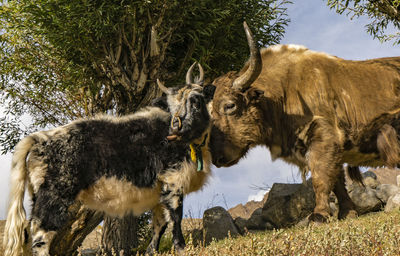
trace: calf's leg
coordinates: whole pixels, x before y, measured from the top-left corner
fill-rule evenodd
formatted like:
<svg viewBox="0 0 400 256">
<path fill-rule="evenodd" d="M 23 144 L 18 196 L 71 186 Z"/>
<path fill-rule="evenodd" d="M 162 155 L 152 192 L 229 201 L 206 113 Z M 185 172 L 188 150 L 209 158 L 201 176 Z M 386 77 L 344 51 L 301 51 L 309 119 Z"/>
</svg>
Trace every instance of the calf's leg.
<svg viewBox="0 0 400 256">
<path fill-rule="evenodd" d="M 51 242 L 57 232 L 55 231 L 44 230 L 41 226 L 41 221 L 34 217 L 33 217 L 30 222 L 31 236 L 32 236 L 31 241 L 31 251 L 33 256 L 47 256 L 51 255 L 49 250 Z"/>
<path fill-rule="evenodd" d="M 32 254 L 35 256 L 46 256 L 51 255 L 50 248 L 51 243 L 58 230 L 68 222 L 68 209 L 74 202 L 73 197 L 68 198 L 67 193 L 64 193 L 65 190 L 59 189 L 61 190 L 54 189 L 55 187 L 42 186 L 34 196 L 30 225 L 31 227 Z"/>
<path fill-rule="evenodd" d="M 166 212 L 169 216 L 166 217 L 173 223 L 173 231 L 172 229 L 173 237 L 173 242 L 175 249 L 178 253 L 182 253 L 185 246 L 185 241 L 182 232 L 181 228 L 181 224 L 183 213 L 183 192 L 182 194 L 183 189 L 174 185 L 170 184 L 165 184 L 163 187 L 161 194 L 162 194 L 161 199 L 161 203 L 166 207 Z"/>
<path fill-rule="evenodd" d="M 183 250 L 185 246 L 185 241 L 182 233 L 181 226 L 182 219 L 183 213 L 183 195 L 181 195 L 175 199 L 179 201 L 177 208 L 174 208 L 170 205 L 167 206 L 171 219 L 173 223 L 173 241 L 175 248 L 178 252 Z"/>
<path fill-rule="evenodd" d="M 159 247 L 160 240 L 167 227 L 167 222 L 165 216 L 165 208 L 160 204 L 159 203 L 152 211 L 152 216 L 153 234 L 152 239 L 148 247 L 147 246 L 146 254 L 151 255 L 158 251 Z"/>
</svg>

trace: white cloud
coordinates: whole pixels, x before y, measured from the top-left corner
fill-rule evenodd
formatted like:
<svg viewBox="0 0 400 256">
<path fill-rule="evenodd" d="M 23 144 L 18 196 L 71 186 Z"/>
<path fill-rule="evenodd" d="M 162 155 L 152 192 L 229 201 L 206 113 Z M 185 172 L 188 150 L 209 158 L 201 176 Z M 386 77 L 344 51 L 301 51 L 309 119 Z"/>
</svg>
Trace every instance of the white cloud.
<svg viewBox="0 0 400 256">
<path fill-rule="evenodd" d="M 257 192 L 259 193 L 249 195 L 247 201 L 247 202 L 252 201 L 257 201 L 255 202 L 262 201 L 264 197 L 264 195 L 270 190 L 261 190 L 259 191 Z"/>
</svg>

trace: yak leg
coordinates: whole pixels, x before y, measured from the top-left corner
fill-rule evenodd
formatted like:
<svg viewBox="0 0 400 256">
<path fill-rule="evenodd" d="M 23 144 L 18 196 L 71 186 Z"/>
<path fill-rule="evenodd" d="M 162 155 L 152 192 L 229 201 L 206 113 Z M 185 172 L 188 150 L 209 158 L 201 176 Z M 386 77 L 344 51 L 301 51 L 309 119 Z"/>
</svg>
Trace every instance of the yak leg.
<svg viewBox="0 0 400 256">
<path fill-rule="evenodd" d="M 327 121 L 321 118 L 322 119 L 314 120 L 308 133 L 308 151 L 307 153 L 308 165 L 311 171 L 313 188 L 315 193 L 316 205 L 313 214 L 308 218 L 312 221 L 321 222 L 325 222 L 330 215 L 329 199 L 329 195 L 333 190 L 342 170 L 342 164 L 340 163 L 342 151 L 342 147 L 340 145 L 340 135 L 337 129 Z"/>
<path fill-rule="evenodd" d="M 55 231 L 46 231 L 42 228 L 41 227 L 41 221 L 36 219 L 37 218 L 33 218 L 30 222 L 31 230 L 31 236 L 32 236 L 31 240 L 32 244 L 31 247 L 32 255 L 35 256 L 49 256 L 50 254 L 49 250 L 51 242 L 54 237 L 56 233 Z"/>
<path fill-rule="evenodd" d="M 355 209 L 355 205 L 349 196 L 345 186 L 345 182 L 344 171 L 342 167 L 342 170 L 336 182 L 333 190 L 338 200 L 339 206 L 339 210 L 338 219 L 343 219 L 347 217 L 354 217 L 358 216 L 357 212 Z"/>
<path fill-rule="evenodd" d="M 327 217 L 329 217 L 330 213 L 329 200 L 329 194 L 334 188 L 337 182 L 337 178 L 340 173 L 341 169 L 339 165 L 333 161 L 326 161 L 335 158 L 331 154 L 327 152 L 324 156 L 317 157 L 318 154 L 310 153 L 310 159 L 311 163 L 310 166 L 312 178 L 312 182 L 315 194 L 316 204 L 313 214 L 310 217 L 310 221 L 325 222 Z"/>
<path fill-rule="evenodd" d="M 173 237 L 173 242 L 176 250 L 179 254 L 182 253 L 185 246 L 185 241 L 182 232 L 181 228 L 181 224 L 183 213 L 183 189 L 171 184 L 164 184 L 161 194 L 162 194 L 161 199 L 161 203 L 165 206 L 167 214 L 167 218 L 173 223 L 173 231 L 172 229 Z"/>
<path fill-rule="evenodd" d="M 183 195 L 179 195 L 181 196 L 176 196 L 174 200 L 178 201 L 178 205 L 175 209 L 172 205 L 168 205 L 167 208 L 169 212 L 171 220 L 172 220 L 173 224 L 173 231 L 172 229 L 173 235 L 173 242 L 176 250 L 179 252 L 183 251 L 183 250 L 185 246 L 185 241 L 182 233 L 181 226 L 182 219 L 183 215 Z"/>
<path fill-rule="evenodd" d="M 69 199 L 66 192 L 64 194 L 64 190 L 40 189 L 34 196 L 34 198 L 31 216 L 31 228 L 32 254 L 35 256 L 46 256 L 50 255 L 50 246 L 52 241 L 58 230 L 66 224 L 68 220 L 68 207 L 71 206 L 74 201 L 72 195 Z"/>
<path fill-rule="evenodd" d="M 152 215 L 153 234 L 152 239 L 146 251 L 146 254 L 151 255 L 158 251 L 159 247 L 160 240 L 167 227 L 167 223 L 164 212 L 165 211 L 164 207 L 160 204 L 159 203 L 152 211 Z"/>
</svg>

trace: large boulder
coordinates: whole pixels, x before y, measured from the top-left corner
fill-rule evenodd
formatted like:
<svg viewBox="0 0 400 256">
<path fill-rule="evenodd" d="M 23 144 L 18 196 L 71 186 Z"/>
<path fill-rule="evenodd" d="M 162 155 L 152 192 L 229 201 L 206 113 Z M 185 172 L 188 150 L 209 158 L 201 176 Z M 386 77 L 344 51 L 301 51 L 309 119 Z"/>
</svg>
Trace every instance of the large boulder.
<svg viewBox="0 0 400 256">
<path fill-rule="evenodd" d="M 208 209 L 204 212 L 203 219 L 203 232 L 205 232 L 205 243 L 208 244 L 212 241 L 212 239 L 220 240 L 228 237 L 228 232 L 233 237 L 239 234 L 238 230 L 234 224 L 231 215 L 223 208 L 219 206 Z"/>
<path fill-rule="evenodd" d="M 81 250 L 79 255 L 86 256 L 93 256 L 100 255 L 98 254 L 100 250 L 90 249 L 85 249 Z"/>
<path fill-rule="evenodd" d="M 272 224 L 276 228 L 281 228 L 291 226 L 297 223 L 312 213 L 315 206 L 315 195 L 312 187 L 311 180 L 309 180 L 306 185 L 302 184 L 290 184 L 274 183 L 269 193 L 268 198 L 263 207 L 261 215 L 264 221 Z"/>
<path fill-rule="evenodd" d="M 379 181 L 377 176 L 375 173 L 375 172 L 369 170 L 361 174 L 363 179 L 363 184 L 367 187 L 374 189 L 378 186 L 380 185 L 380 181 Z M 346 178 L 346 187 L 349 193 L 355 189 L 356 188 L 363 187 L 363 185 L 359 183 L 355 182 L 354 182 L 348 178 Z"/>
<path fill-rule="evenodd" d="M 398 193 L 390 197 L 389 198 L 385 207 L 384 211 L 386 212 L 390 212 L 395 210 L 399 210 L 400 208 L 400 193 Z"/>
<path fill-rule="evenodd" d="M 247 221 L 246 226 L 248 230 L 263 230 L 266 228 L 265 224 L 266 224 L 262 216 L 262 208 L 259 208 L 255 210 L 251 216 Z"/>
<path fill-rule="evenodd" d="M 245 234 L 248 230 L 247 225 L 246 227 L 247 223 L 247 219 L 245 219 L 241 217 L 238 217 L 234 219 L 234 223 L 238 230 L 240 234 Z"/>
<path fill-rule="evenodd" d="M 376 180 L 377 180 L 377 176 L 376 173 L 371 170 L 369 170 L 361 174 L 364 179 L 368 177 L 372 178 Z"/>
<path fill-rule="evenodd" d="M 375 179 L 372 177 L 368 177 L 370 176 L 366 177 L 363 180 L 363 181 L 365 185 L 366 186 L 374 189 L 378 186 L 380 185 L 380 184 L 377 179 Z"/>
<path fill-rule="evenodd" d="M 349 194 L 350 197 L 356 206 L 356 209 L 359 214 L 365 214 L 365 213 L 377 211 L 381 209 L 383 205 L 382 201 L 379 199 L 376 193 L 376 190 L 370 187 L 366 186 L 367 187 L 359 186 L 355 186 Z"/>
<path fill-rule="evenodd" d="M 385 204 L 386 204 L 389 198 L 390 197 L 398 193 L 400 190 L 398 186 L 391 184 L 382 184 L 376 187 L 376 194 L 379 199 Z"/>
</svg>

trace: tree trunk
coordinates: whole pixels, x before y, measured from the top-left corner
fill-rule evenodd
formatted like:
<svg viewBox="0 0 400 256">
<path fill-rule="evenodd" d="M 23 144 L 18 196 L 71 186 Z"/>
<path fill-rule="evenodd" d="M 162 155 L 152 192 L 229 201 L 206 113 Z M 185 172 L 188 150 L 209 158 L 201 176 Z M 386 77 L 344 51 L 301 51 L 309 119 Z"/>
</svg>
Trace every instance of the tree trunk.
<svg viewBox="0 0 400 256">
<path fill-rule="evenodd" d="M 71 218 L 68 222 L 57 234 L 54 238 L 50 246 L 50 255 L 65 256 L 72 256 L 78 254 L 77 249 L 82 243 L 86 236 L 95 228 L 99 225 L 103 218 L 103 213 L 94 211 L 88 210 L 82 206 L 78 203 L 77 203 L 70 207 L 70 214 Z"/>
<path fill-rule="evenodd" d="M 102 239 L 102 247 L 110 256 L 113 249 L 116 255 L 122 255 L 127 256 L 131 255 L 132 249 L 138 247 L 138 242 L 137 231 L 138 229 L 137 218 L 132 215 L 128 215 L 123 218 L 113 218 L 106 216 L 104 217 L 104 221 Z"/>
</svg>

